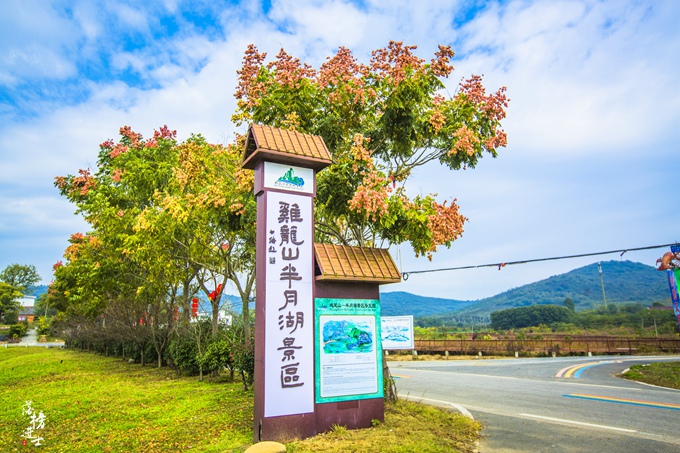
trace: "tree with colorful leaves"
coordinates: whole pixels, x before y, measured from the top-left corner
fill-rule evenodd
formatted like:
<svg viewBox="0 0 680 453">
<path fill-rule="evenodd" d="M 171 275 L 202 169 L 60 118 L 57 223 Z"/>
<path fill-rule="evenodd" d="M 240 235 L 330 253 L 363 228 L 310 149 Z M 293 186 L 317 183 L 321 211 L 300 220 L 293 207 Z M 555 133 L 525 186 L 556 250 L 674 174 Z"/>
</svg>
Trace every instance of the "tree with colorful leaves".
<svg viewBox="0 0 680 453">
<path fill-rule="evenodd" d="M 94 309 L 85 311 L 89 317 L 100 315 L 108 304 L 122 297 L 138 309 L 128 311 L 137 324 L 152 327 L 151 336 L 160 358 L 176 323 L 180 306 L 186 322 L 189 318 L 190 299 L 200 290 L 213 295 L 213 335 L 217 333 L 217 318 L 222 286 L 227 280 L 233 281 L 242 294 L 245 307 L 244 316 L 248 316 L 247 305 L 252 287 L 252 246 L 249 237 L 254 234 L 254 202 L 249 204 L 252 194 L 252 178 L 238 178 L 240 155 L 234 148 L 208 144 L 201 136 L 194 136 L 182 143 L 177 142 L 175 132 L 163 127 L 146 140 L 128 127 L 122 127 L 120 142 L 106 140 L 100 147 L 97 171 L 81 170 L 77 174 L 56 178 L 56 184 L 62 194 L 74 203 L 92 228 L 87 243 L 91 245 L 93 241 L 102 245 L 103 252 L 95 257 L 79 254 L 83 235 L 73 239 L 66 255 L 66 263 L 57 267 L 51 293 L 54 300 L 53 306 L 81 312 L 85 307 L 79 305 L 85 298 L 75 296 L 89 288 L 87 302 Z M 124 295 L 107 293 L 109 286 L 97 277 L 83 281 L 80 275 L 98 277 L 104 263 L 118 270 L 118 278 L 129 285 L 111 286 L 116 290 L 125 289 Z M 251 205 L 253 211 L 248 221 L 248 210 Z"/>
<path fill-rule="evenodd" d="M 361 64 L 344 46 L 317 69 L 294 58 L 283 50 L 269 63 L 253 44 L 246 50 L 236 92 L 238 110 L 232 118 L 237 124 L 254 122 L 322 136 L 332 154 L 333 164 L 318 175 L 315 213 L 317 240 L 364 246 L 377 246 L 409 242 L 417 255 L 427 255 L 430 260 L 439 245 L 448 246 L 462 234 L 465 219 L 454 199 L 439 203 L 434 195 L 410 196 L 407 192 L 407 184 L 416 168 L 432 163 L 456 170 L 474 167 L 486 152 L 496 158 L 499 148 L 506 146 L 507 138 L 501 126 L 508 103 L 504 87 L 493 93 L 487 93 L 480 76 L 474 75 L 460 83 L 454 95 L 446 97 L 443 82 L 453 71 L 450 61 L 454 54 L 450 47 L 440 46 L 429 63 L 414 54 L 416 47 L 393 41 L 385 48 L 374 50 L 369 64 Z"/>
</svg>

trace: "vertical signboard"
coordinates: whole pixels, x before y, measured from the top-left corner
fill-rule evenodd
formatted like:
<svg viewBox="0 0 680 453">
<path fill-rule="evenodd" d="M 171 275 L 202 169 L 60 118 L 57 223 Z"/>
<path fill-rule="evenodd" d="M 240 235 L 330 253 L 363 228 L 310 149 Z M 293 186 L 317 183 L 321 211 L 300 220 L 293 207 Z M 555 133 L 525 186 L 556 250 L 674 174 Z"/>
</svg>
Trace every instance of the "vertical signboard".
<svg viewBox="0 0 680 453">
<path fill-rule="evenodd" d="M 313 200 L 311 196 L 269 191 L 267 195 L 266 227 L 267 235 L 266 258 L 266 293 L 264 385 L 265 398 L 264 407 L 264 417 L 272 417 L 314 412 L 313 294 L 312 286 L 313 272 Z"/>
<path fill-rule="evenodd" d="M 383 397 L 382 352 L 380 333 L 379 300 L 369 299 L 346 299 L 316 298 L 315 303 L 315 319 L 317 343 L 315 350 L 316 362 L 316 403 L 322 403 Z"/>
<path fill-rule="evenodd" d="M 381 336 L 382 346 L 384 350 L 410 350 L 414 349 L 414 339 L 413 318 L 412 314 L 407 316 L 399 316 L 381 317 Z"/>
</svg>

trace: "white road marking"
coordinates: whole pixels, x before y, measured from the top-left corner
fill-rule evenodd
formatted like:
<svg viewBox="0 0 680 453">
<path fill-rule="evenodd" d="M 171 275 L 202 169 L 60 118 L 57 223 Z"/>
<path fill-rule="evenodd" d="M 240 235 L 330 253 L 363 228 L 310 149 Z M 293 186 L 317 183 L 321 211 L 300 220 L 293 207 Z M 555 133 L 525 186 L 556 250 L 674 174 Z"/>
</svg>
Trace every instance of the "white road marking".
<svg viewBox="0 0 680 453">
<path fill-rule="evenodd" d="M 635 430 L 615 427 L 588 423 L 575 421 L 542 416 L 530 414 L 518 414 L 521 416 L 538 419 L 568 424 L 598 428 L 611 430 L 632 433 L 637 433 L 637 431 Z"/>
</svg>

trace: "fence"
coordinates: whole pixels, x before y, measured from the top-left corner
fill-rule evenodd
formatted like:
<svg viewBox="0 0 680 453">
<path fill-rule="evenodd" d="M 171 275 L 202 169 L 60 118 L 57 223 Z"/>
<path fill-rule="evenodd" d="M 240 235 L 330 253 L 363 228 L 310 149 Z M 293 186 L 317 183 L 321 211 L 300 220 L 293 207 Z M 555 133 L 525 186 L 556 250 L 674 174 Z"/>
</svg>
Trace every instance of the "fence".
<svg viewBox="0 0 680 453">
<path fill-rule="evenodd" d="M 574 339 L 555 339 L 533 340 L 502 339 L 496 340 L 467 339 L 445 340 L 415 340 L 415 350 L 419 353 L 438 353 L 468 355 L 476 355 L 480 353 L 487 355 L 512 355 L 516 353 L 534 355 L 577 355 L 590 353 L 605 354 L 623 354 L 680 353 L 680 339 L 651 338 L 643 339 L 632 339 L 616 337 L 595 337 L 589 338 L 581 337 Z"/>
</svg>

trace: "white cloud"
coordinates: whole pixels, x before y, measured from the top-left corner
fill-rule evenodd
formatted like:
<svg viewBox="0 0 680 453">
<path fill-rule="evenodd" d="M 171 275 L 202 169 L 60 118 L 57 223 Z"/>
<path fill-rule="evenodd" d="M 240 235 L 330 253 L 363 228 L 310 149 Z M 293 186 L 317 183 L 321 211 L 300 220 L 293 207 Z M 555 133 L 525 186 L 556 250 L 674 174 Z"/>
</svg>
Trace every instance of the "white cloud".
<svg viewBox="0 0 680 453">
<path fill-rule="evenodd" d="M 0 61 L 0 85 L 12 86 L 27 79 L 61 79 L 72 75 L 75 71 L 74 66 L 63 53 L 74 45 L 74 38 L 69 32 L 72 24 L 49 7 L 43 8 L 29 2 L 13 1 L 0 2 L 0 46 L 3 50 L 3 57 Z"/>
<path fill-rule="evenodd" d="M 107 12 L 117 18 L 124 27 L 133 29 L 142 32 L 148 32 L 149 30 L 148 22 L 153 16 L 149 11 L 116 2 L 106 5 Z"/>
<path fill-rule="evenodd" d="M 523 149 L 536 153 L 557 152 L 572 154 L 594 149 L 604 152 L 614 152 L 642 146 L 649 141 L 649 135 L 668 134 L 670 124 L 676 122 L 680 104 L 680 94 L 674 89 L 675 81 L 671 75 L 680 69 L 679 60 L 669 61 L 667 56 L 677 52 L 680 40 L 667 23 L 668 3 L 649 8 L 644 4 L 620 7 L 618 3 L 538 2 L 533 4 L 511 3 L 505 7 L 491 7 L 464 28 L 465 63 L 459 66 L 466 72 L 487 72 L 492 82 L 506 84 L 512 101 L 507 124 L 512 143 Z"/>
<path fill-rule="evenodd" d="M 97 6 L 91 2 L 84 2 L 80 1 L 73 8 L 73 17 L 82 32 L 84 38 L 89 41 L 95 40 L 101 35 L 103 27 L 97 16 L 98 16 Z"/>
<path fill-rule="evenodd" d="M 311 1 L 281 1 L 274 3 L 269 15 L 271 19 L 283 25 L 288 32 L 295 34 L 308 45 L 317 40 L 322 41 L 326 46 L 335 47 L 342 45 L 350 48 L 362 41 L 364 29 L 368 26 L 368 18 L 356 7 L 352 4 L 336 0 L 322 3 Z"/>
</svg>

